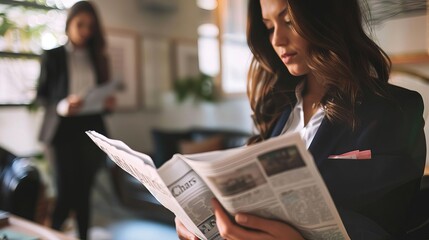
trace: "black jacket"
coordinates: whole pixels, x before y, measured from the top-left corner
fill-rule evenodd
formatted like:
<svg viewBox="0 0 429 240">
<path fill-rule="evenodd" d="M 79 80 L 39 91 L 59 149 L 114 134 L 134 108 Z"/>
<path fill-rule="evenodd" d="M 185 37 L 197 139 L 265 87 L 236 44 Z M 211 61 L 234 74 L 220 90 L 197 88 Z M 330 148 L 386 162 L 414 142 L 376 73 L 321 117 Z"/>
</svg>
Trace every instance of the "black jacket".
<svg viewBox="0 0 429 240">
<path fill-rule="evenodd" d="M 46 50 L 42 56 L 41 63 L 41 70 L 37 90 L 37 101 L 43 105 L 45 109 L 45 112 L 43 121 L 39 136 L 39 140 L 46 143 L 50 143 L 54 137 L 58 130 L 60 123 L 64 117 L 62 117 L 57 114 L 56 109 L 58 102 L 65 98 L 69 95 L 69 75 L 67 61 L 66 50 L 64 46 L 62 46 L 50 50 Z M 72 118 L 80 118 L 78 123 L 91 121 L 86 125 L 94 130 L 98 129 L 98 131 L 105 132 L 105 128 L 100 114 L 88 117 L 69 117 Z M 97 75 L 97 86 L 109 80 L 105 77 L 101 77 L 98 73 L 100 71 L 96 71 Z M 103 59 L 107 63 L 107 59 Z"/>
<path fill-rule="evenodd" d="M 419 187 L 424 168 L 426 155 L 426 148 L 424 132 L 423 107 L 422 97 L 416 92 L 387 84 L 386 88 L 387 98 L 372 94 L 366 94 L 356 108 L 356 115 L 359 121 L 357 127 L 354 131 L 347 125 L 330 122 L 325 116 L 309 148 L 321 174 L 339 211 L 341 217 L 351 239 L 373 240 L 400 238 L 404 233 L 407 222 L 407 216 L 410 204 Z M 372 154 L 371 160 L 339 159 L 329 159 L 330 155 L 339 155 L 355 150 L 371 150 Z M 279 135 L 291 112 L 291 108 L 287 108 L 275 126 L 271 136 Z"/>
</svg>

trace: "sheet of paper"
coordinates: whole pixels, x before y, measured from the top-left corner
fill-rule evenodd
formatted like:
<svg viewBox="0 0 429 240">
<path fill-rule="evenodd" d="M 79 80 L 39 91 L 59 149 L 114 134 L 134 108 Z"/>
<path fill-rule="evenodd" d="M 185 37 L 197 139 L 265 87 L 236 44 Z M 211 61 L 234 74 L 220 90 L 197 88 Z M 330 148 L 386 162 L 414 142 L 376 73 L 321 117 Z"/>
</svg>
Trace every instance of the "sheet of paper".
<svg viewBox="0 0 429 240">
<path fill-rule="evenodd" d="M 113 94 L 119 86 L 119 82 L 113 81 L 95 87 L 89 90 L 87 94 L 83 98 L 83 104 L 79 111 L 76 115 L 83 115 L 87 114 L 100 113 L 104 111 L 104 103 L 107 97 Z M 57 105 L 57 113 L 61 116 L 68 116 L 69 103 L 68 103 L 67 99 L 62 99 Z"/>
</svg>

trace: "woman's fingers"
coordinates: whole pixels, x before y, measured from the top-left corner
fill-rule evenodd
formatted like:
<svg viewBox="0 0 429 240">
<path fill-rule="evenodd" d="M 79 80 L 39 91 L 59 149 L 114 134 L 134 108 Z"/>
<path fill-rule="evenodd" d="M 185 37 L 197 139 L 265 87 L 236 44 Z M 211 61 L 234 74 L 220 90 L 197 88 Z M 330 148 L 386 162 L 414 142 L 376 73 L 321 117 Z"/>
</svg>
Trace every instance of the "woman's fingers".
<svg viewBox="0 0 429 240">
<path fill-rule="evenodd" d="M 267 219 L 247 214 L 238 213 L 235 217 L 236 222 L 240 225 L 249 228 L 255 229 L 268 234 L 275 239 L 283 239 L 300 240 L 304 239 L 300 233 L 296 229 L 285 223 L 279 221 Z"/>
<path fill-rule="evenodd" d="M 175 220 L 176 227 L 176 231 L 178 235 L 180 240 L 198 240 L 198 239 L 194 234 L 187 230 L 187 228 L 182 224 L 180 220 L 176 217 Z"/>
<path fill-rule="evenodd" d="M 235 221 L 240 225 L 246 227 L 263 231 L 268 232 L 272 232 L 279 228 L 282 225 L 284 225 L 284 223 L 254 216 L 248 214 L 244 214 L 240 213 L 235 216 Z"/>
<path fill-rule="evenodd" d="M 107 97 L 104 102 L 104 106 L 106 110 L 112 111 L 116 106 L 116 97 L 112 95 L 112 96 Z"/>
<path fill-rule="evenodd" d="M 244 239 L 248 240 L 259 239 L 270 239 L 268 235 L 264 232 L 254 231 L 247 229 L 245 229 L 237 225 L 231 220 L 229 216 L 217 200 L 213 198 L 212 203 L 213 207 L 216 218 L 217 227 L 222 237 L 229 240 L 235 240 Z"/>
<path fill-rule="evenodd" d="M 80 96 L 72 94 L 67 97 L 67 102 L 68 100 L 69 105 L 74 106 L 80 106 L 82 103 L 82 98 Z"/>
</svg>

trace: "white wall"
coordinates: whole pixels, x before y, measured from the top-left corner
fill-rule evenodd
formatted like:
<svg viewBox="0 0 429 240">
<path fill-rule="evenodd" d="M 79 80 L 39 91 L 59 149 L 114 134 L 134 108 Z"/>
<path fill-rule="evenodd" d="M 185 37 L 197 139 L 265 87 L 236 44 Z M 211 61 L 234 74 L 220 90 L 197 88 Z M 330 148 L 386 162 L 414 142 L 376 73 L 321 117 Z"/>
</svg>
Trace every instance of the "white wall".
<svg viewBox="0 0 429 240">
<path fill-rule="evenodd" d="M 389 54 L 408 54 L 428 52 L 428 37 L 427 18 L 424 14 L 419 16 L 412 16 L 404 18 L 398 18 L 387 21 L 378 25 L 374 29 L 376 38 L 381 47 Z"/>
<path fill-rule="evenodd" d="M 195 39 L 197 36 L 197 28 L 206 12 L 198 8 L 195 3 L 195 0 L 167 0 L 171 2 L 175 2 L 177 9 L 170 13 L 158 14 L 144 10 L 141 6 L 140 2 L 146 2 L 143 0 L 123 0 L 119 1 L 115 0 L 93 0 L 97 5 L 103 24 L 107 28 L 117 28 L 135 31 L 144 35 L 151 35 L 166 36 L 176 38 Z"/>
<path fill-rule="evenodd" d="M 30 112 L 24 107 L 2 107 L 0 110 L 0 146 L 1 146 L 16 154 L 24 156 L 33 154 L 39 152 L 42 146 L 37 142 L 38 129 L 41 122 L 42 112 Z"/>
<path fill-rule="evenodd" d="M 374 27 L 374 38 L 384 51 L 390 55 L 409 55 L 427 53 L 429 54 L 429 32 L 428 19 L 426 15 L 420 15 L 418 16 L 413 16 L 401 18 L 396 18 L 392 19 Z M 429 62 L 426 63 L 422 62 L 418 63 L 394 65 L 394 67 L 405 68 L 427 76 L 429 77 Z"/>
</svg>

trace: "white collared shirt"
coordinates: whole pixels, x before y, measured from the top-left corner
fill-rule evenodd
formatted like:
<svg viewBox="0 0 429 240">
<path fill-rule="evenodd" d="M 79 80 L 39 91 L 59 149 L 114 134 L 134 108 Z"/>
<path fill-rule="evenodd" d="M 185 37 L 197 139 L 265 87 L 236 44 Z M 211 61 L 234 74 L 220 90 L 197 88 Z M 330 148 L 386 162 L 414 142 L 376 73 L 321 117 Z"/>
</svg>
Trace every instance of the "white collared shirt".
<svg viewBox="0 0 429 240">
<path fill-rule="evenodd" d="M 70 41 L 65 46 L 67 54 L 67 58 L 69 81 L 69 94 L 75 94 L 79 96 L 85 96 L 88 91 L 96 85 L 96 78 L 95 71 L 88 52 L 86 48 L 75 48 Z"/>
<path fill-rule="evenodd" d="M 325 115 L 323 107 L 319 103 L 319 107 L 316 112 L 310 119 L 306 126 L 304 126 L 304 118 L 303 103 L 302 92 L 304 85 L 304 81 L 303 83 L 298 84 L 295 90 L 295 93 L 297 98 L 297 102 L 286 123 L 283 129 L 281 134 L 288 133 L 292 133 L 299 132 L 303 141 L 305 142 L 307 149 L 310 145 Z"/>
</svg>

